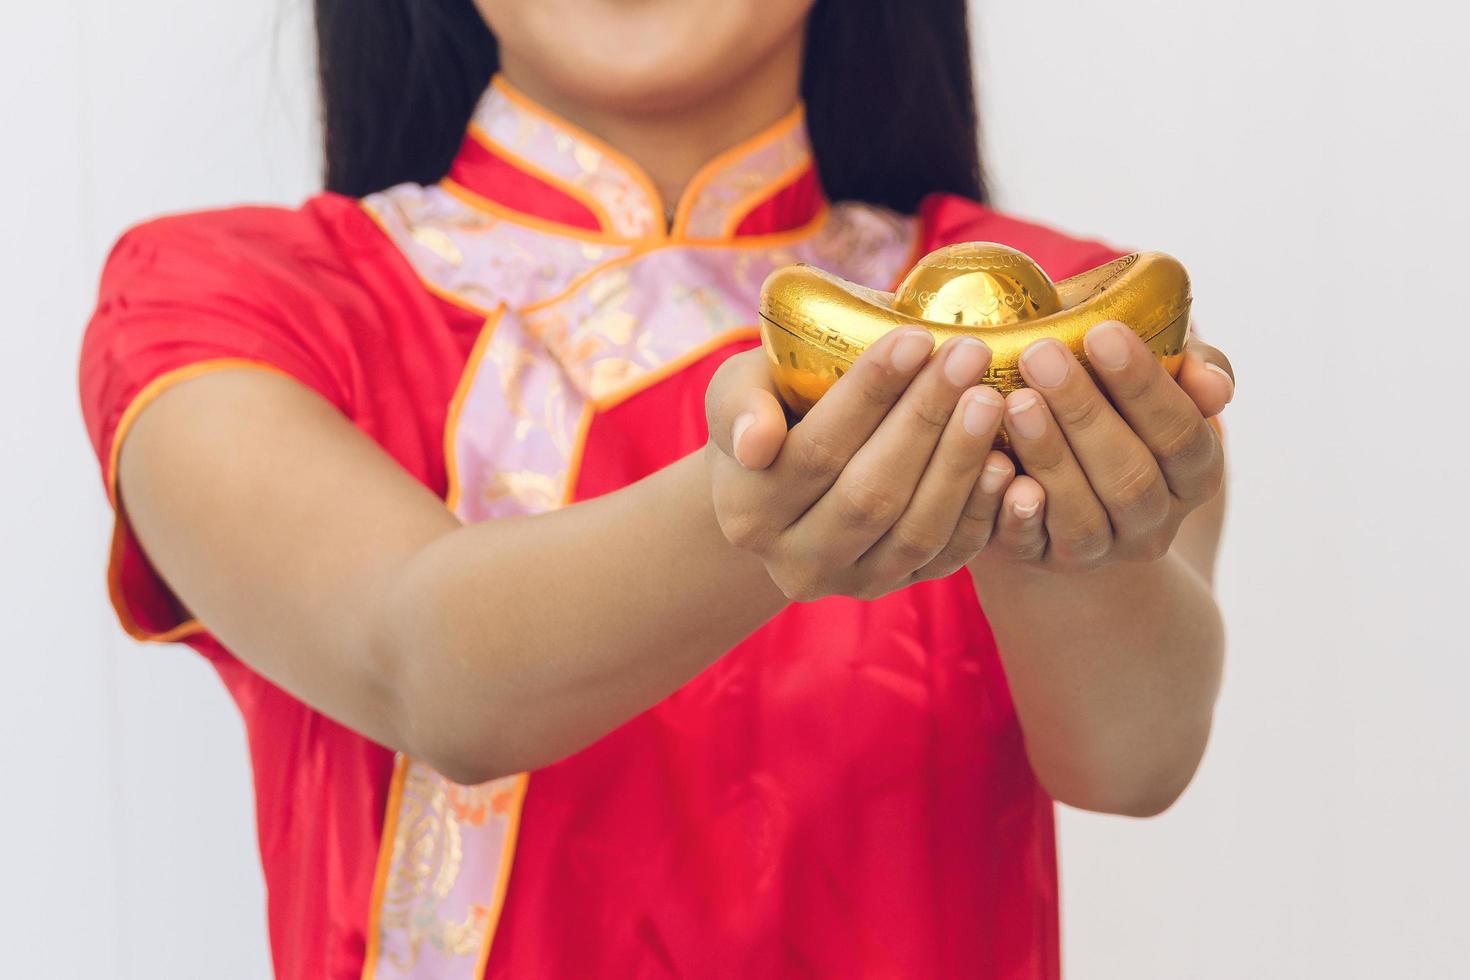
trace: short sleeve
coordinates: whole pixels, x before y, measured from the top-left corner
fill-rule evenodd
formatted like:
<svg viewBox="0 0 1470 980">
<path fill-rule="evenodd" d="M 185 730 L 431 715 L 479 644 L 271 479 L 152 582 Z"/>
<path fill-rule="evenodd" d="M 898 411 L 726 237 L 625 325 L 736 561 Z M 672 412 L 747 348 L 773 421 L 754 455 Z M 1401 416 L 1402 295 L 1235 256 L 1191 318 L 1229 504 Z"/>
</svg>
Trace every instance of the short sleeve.
<svg viewBox="0 0 1470 980">
<path fill-rule="evenodd" d="M 118 453 L 133 422 L 152 400 L 174 385 L 212 371 L 246 368 L 277 372 L 293 378 L 345 411 L 349 411 L 350 341 L 343 319 L 331 310 L 331 289 L 316 288 L 321 277 L 332 275 L 334 259 L 330 240 L 303 211 L 268 208 L 244 208 L 159 219 L 126 232 L 113 248 L 103 270 L 97 304 L 84 336 L 79 367 L 79 388 L 84 419 L 116 514 L 108 572 L 109 594 L 122 626 L 134 638 L 166 642 L 200 631 L 152 567 L 129 526 L 118 499 L 116 483 Z"/>
</svg>

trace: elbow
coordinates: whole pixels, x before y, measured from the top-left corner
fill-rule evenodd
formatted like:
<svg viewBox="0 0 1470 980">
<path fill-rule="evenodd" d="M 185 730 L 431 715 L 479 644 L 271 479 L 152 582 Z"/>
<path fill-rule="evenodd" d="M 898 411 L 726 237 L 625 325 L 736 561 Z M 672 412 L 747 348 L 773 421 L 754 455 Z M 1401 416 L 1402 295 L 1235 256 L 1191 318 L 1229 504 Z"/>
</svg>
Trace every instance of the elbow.
<svg viewBox="0 0 1470 980">
<path fill-rule="evenodd" d="M 456 722 L 450 717 L 441 716 L 432 723 L 417 726 L 417 732 L 406 741 L 406 754 L 424 763 L 449 780 L 460 785 L 472 786 L 546 767 L 571 754 L 575 750 L 546 740 L 519 738 L 510 733 L 515 730 L 532 728 L 519 721 L 509 720 L 508 713 L 498 713 L 491 708 L 483 712 L 476 712 L 476 720 Z M 491 717 L 509 721 L 502 725 L 486 723 Z"/>
<path fill-rule="evenodd" d="M 516 740 L 507 736 L 517 728 L 511 707 L 494 695 L 503 688 L 482 667 L 492 656 L 469 657 L 452 642 L 456 619 L 445 606 L 444 595 L 434 576 L 421 566 L 407 569 L 388 594 L 379 611 L 371 645 L 389 745 L 459 785 L 474 786 L 530 769 Z"/>
<path fill-rule="evenodd" d="M 1182 794 L 1184 785 L 1174 789 L 1163 787 L 1148 787 L 1132 793 L 1090 794 L 1073 799 L 1058 797 L 1058 801 L 1078 809 L 1099 813 L 1143 819 L 1159 816 L 1171 808 Z"/>
<path fill-rule="evenodd" d="M 1140 781 L 1134 785 L 1118 785 L 1079 787 L 1062 786 L 1054 788 L 1043 783 L 1043 786 L 1056 802 L 1084 811 L 1143 819 L 1159 816 L 1171 808 L 1184 792 L 1194 774 L 1192 770 L 1182 778 Z"/>
<path fill-rule="evenodd" d="M 1147 788 L 1129 797 L 1119 800 L 1114 808 L 1108 812 L 1118 815 L 1141 819 L 1146 819 L 1160 816 L 1171 808 L 1177 802 L 1192 779 L 1192 770 L 1185 778 L 1173 785 L 1165 784 Z"/>
<path fill-rule="evenodd" d="M 397 745 L 404 753 L 458 785 L 473 786 L 523 772 L 540 764 L 528 756 L 527 746 L 510 734 L 521 726 L 513 712 L 481 684 L 453 678 L 434 677 L 432 670 L 420 669 L 413 680 L 405 680 L 397 692 L 394 714 Z M 428 651 L 420 649 L 420 656 L 428 656 Z"/>
<path fill-rule="evenodd" d="M 419 685 L 416 691 L 405 691 L 397 711 L 398 745 L 404 753 L 455 783 L 467 786 L 479 785 L 533 768 L 537 765 L 493 720 L 507 717 L 494 705 L 461 691 L 447 692 L 432 685 Z"/>
<path fill-rule="evenodd" d="M 545 716 L 556 714 L 534 699 L 521 704 L 495 690 L 500 685 L 486 684 L 473 691 L 436 685 L 424 686 L 403 710 L 403 751 L 455 783 L 470 786 L 551 766 L 577 752 L 592 740 L 583 732 L 566 732 L 544 724 Z"/>
<path fill-rule="evenodd" d="M 1172 751 L 1145 756 L 1133 751 L 1121 758 L 1091 760 L 1086 766 L 1054 766 L 1050 772 L 1037 770 L 1038 779 L 1045 791 L 1057 802 L 1085 811 L 1137 818 L 1152 818 L 1165 813 L 1180 799 L 1198 771 L 1208 739 L 1207 723 L 1202 731 L 1171 746 Z"/>
<path fill-rule="evenodd" d="M 428 754 L 420 760 L 450 781 L 463 786 L 477 786 L 525 770 L 518 768 L 494 765 L 484 756 L 475 752 L 443 751 Z"/>
</svg>

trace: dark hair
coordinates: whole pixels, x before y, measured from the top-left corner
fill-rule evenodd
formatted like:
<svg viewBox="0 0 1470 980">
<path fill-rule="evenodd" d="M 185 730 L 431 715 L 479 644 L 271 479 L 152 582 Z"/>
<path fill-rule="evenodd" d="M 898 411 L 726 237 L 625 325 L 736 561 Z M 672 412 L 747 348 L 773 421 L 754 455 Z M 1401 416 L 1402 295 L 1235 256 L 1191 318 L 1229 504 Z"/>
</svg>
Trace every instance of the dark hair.
<svg viewBox="0 0 1470 980">
<path fill-rule="evenodd" d="M 860 200 L 911 213 L 925 194 L 942 191 L 985 201 L 965 0 L 818 0 L 810 13 L 801 85 L 811 138 L 823 186 L 832 200 Z M 446 174 L 476 103 L 499 64 L 497 43 L 470 0 L 315 0 L 327 188 L 356 197 L 402 182 L 432 183 Z"/>
</svg>

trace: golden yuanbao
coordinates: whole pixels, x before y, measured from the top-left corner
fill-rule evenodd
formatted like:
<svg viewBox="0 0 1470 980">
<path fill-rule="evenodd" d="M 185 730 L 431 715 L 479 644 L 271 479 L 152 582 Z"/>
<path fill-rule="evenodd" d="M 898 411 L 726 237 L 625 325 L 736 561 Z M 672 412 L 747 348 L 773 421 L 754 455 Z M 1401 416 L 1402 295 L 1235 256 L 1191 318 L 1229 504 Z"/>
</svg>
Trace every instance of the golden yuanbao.
<svg viewBox="0 0 1470 980">
<path fill-rule="evenodd" d="M 1001 244 L 979 242 L 947 246 L 923 257 L 893 293 L 862 287 L 805 264 L 776 269 L 763 284 L 760 302 L 762 340 L 782 396 L 793 412 L 805 413 L 866 348 L 895 327 L 916 326 L 931 330 L 938 344 L 955 335 L 975 336 L 992 349 L 992 361 L 984 376 L 975 380 L 1006 393 L 1024 385 L 1017 362 L 1028 344 L 1048 336 L 1062 341 L 1087 365 L 1082 339 L 1091 327 L 1108 320 L 1118 320 L 1132 328 L 1171 374 L 1177 375 L 1188 330 L 1191 296 L 1188 275 L 1179 261 L 1157 251 L 1131 254 L 1055 284 L 1029 256 Z"/>
</svg>

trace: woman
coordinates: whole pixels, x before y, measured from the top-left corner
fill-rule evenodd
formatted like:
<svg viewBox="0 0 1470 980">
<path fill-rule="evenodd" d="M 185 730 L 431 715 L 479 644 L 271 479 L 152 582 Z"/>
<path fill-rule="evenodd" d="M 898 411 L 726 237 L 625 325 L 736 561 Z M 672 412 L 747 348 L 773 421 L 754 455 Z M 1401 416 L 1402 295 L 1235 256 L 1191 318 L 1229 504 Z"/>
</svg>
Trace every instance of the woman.
<svg viewBox="0 0 1470 980">
<path fill-rule="evenodd" d="M 280 977 L 1055 977 L 1058 968 L 1052 800 L 1119 814 L 1159 813 L 1192 777 L 1210 727 L 1223 643 L 1209 582 L 1220 523 L 1221 448 L 1209 423 L 1234 389 L 1220 354 L 1195 343 L 1175 385 L 1122 325 L 1101 326 L 1087 339 L 1104 391 L 1054 342 L 1027 352 L 1028 389 L 1002 399 L 977 383 L 990 357 L 984 346 L 899 333 L 877 343 L 807 418 L 789 428 L 754 338 L 755 295 L 768 270 L 798 260 L 886 289 L 926 250 L 957 240 L 999 240 L 1024 250 L 1061 278 L 1118 254 L 990 211 L 980 185 L 963 3 L 478 0 L 363 5 L 317 2 L 330 190 L 297 209 L 241 208 L 161 219 L 128 232 L 110 256 L 81 360 L 82 401 L 118 515 L 111 575 L 113 603 L 135 637 L 186 642 L 210 658 L 241 708 L 251 743 L 275 966 Z M 1027 475 L 990 446 L 1003 424 Z"/>
</svg>

